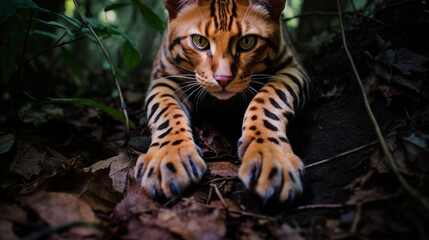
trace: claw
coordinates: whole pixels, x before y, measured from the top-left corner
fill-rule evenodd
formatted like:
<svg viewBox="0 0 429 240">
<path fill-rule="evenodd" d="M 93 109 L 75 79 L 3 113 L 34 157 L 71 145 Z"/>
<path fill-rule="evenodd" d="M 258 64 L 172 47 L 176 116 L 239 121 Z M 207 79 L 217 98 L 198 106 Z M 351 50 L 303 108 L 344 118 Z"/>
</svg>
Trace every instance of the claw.
<svg viewBox="0 0 429 240">
<path fill-rule="evenodd" d="M 194 175 L 198 180 L 199 178 L 198 170 L 197 170 L 195 165 L 191 159 L 191 157 L 188 157 L 189 161 L 189 163 L 191 166 L 192 171 Z"/>
<path fill-rule="evenodd" d="M 203 158 L 203 153 L 201 149 L 198 145 L 195 145 L 195 146 L 200 157 Z"/>
<path fill-rule="evenodd" d="M 155 186 L 153 186 L 152 189 L 152 196 L 155 200 L 158 196 L 157 191 Z"/>
<path fill-rule="evenodd" d="M 241 146 L 243 142 L 240 140 L 238 140 L 237 143 L 237 148 L 239 148 Z"/>
<path fill-rule="evenodd" d="M 299 170 L 299 176 L 302 183 L 304 179 L 303 175 L 303 172 L 300 168 Z"/>
<path fill-rule="evenodd" d="M 263 205 L 265 206 L 273 196 L 274 195 L 276 191 L 275 188 L 270 188 L 270 190 L 268 190 L 264 198 L 263 199 Z"/>
<path fill-rule="evenodd" d="M 141 176 L 141 172 L 143 168 L 143 164 L 140 164 L 140 165 L 137 172 L 137 178 L 140 178 Z"/>
<path fill-rule="evenodd" d="M 258 168 L 257 170 L 257 165 L 254 165 L 254 166 L 250 175 L 249 182 L 249 187 L 254 185 L 256 181 L 256 179 L 257 175 L 256 177 L 257 172 Z"/>
<path fill-rule="evenodd" d="M 292 190 L 289 191 L 289 195 L 287 201 L 290 205 L 294 200 L 295 196 L 295 192 Z"/>
<path fill-rule="evenodd" d="M 289 176 L 292 182 L 295 183 L 296 181 L 294 176 L 291 171 L 290 173 L 289 171 Z"/>
<path fill-rule="evenodd" d="M 172 181 L 170 184 L 170 188 L 174 195 L 179 195 L 179 192 L 176 186 Z"/>
</svg>

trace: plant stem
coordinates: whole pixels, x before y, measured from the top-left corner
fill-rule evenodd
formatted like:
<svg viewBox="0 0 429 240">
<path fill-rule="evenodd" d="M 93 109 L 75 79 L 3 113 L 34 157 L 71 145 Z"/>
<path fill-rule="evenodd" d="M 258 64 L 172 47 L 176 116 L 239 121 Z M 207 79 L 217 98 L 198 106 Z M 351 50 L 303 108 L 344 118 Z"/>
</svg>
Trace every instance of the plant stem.
<svg viewBox="0 0 429 240">
<path fill-rule="evenodd" d="M 420 202 L 425 209 L 429 212 L 429 202 L 416 191 L 406 180 L 400 172 L 390 152 L 384 139 L 377 121 L 372 111 L 367 97 L 365 91 L 362 81 L 358 72 L 348 48 L 345 34 L 342 19 L 340 0 L 337 0 L 338 13 L 339 19 L 339 23 L 342 36 L 343 45 L 347 55 L 360 88 L 364 101 L 365 107 L 375 130 L 377 136 L 379 140 L 383 151 L 387 159 L 390 166 L 403 188 L 413 197 Z"/>
<path fill-rule="evenodd" d="M 368 147 L 370 147 L 378 143 L 378 141 L 375 141 L 370 143 L 353 149 L 336 155 L 320 161 L 310 164 L 306 165 L 305 168 L 306 169 L 323 164 L 344 156 L 357 152 Z"/>
<path fill-rule="evenodd" d="M 109 55 L 103 45 L 101 41 L 82 13 L 80 9 L 80 7 L 77 1 L 78 0 L 73 0 L 73 1 L 78 12 L 84 24 L 90 31 L 98 43 L 108 62 L 112 73 L 113 77 L 119 96 L 121 103 L 121 108 L 123 112 L 126 124 L 126 141 L 124 142 L 124 146 L 128 145 L 130 137 L 130 127 L 128 115 L 126 108 L 126 104 L 125 104 L 120 85 L 119 84 L 115 70 L 113 64 Z"/>
</svg>

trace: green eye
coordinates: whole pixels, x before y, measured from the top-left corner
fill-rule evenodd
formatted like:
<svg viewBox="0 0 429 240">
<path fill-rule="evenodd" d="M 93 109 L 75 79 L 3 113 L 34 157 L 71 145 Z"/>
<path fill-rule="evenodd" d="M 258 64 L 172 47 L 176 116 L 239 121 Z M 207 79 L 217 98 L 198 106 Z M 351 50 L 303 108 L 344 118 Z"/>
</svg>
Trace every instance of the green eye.
<svg viewBox="0 0 429 240">
<path fill-rule="evenodd" d="M 199 35 L 192 35 L 191 38 L 192 38 L 192 42 L 195 48 L 197 48 L 199 50 L 205 50 L 209 48 L 209 42 L 206 38 Z"/>
<path fill-rule="evenodd" d="M 256 37 L 251 35 L 247 36 L 245 36 L 240 39 L 238 43 L 238 46 L 241 51 L 248 51 L 252 49 L 256 44 Z"/>
</svg>

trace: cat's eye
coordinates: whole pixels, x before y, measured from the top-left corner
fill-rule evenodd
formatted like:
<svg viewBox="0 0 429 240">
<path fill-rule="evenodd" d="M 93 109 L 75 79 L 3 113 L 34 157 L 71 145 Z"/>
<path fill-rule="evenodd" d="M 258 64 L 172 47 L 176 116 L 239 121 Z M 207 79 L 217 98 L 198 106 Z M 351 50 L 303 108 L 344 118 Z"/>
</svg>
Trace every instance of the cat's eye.
<svg viewBox="0 0 429 240">
<path fill-rule="evenodd" d="M 205 37 L 198 35 L 192 35 L 191 38 L 192 38 L 192 42 L 195 48 L 197 48 L 199 50 L 207 50 L 209 47 L 209 42 Z"/>
<path fill-rule="evenodd" d="M 255 36 L 250 35 L 242 37 L 239 41 L 238 44 L 238 46 L 239 50 L 244 51 L 248 51 L 252 49 L 256 44 L 257 41 Z"/>
</svg>

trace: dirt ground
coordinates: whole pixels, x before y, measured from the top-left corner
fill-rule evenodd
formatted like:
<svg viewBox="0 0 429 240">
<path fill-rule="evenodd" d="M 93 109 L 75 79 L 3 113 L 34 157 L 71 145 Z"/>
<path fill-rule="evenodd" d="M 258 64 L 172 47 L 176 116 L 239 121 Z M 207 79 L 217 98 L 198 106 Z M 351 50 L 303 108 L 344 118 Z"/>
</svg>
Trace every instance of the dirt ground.
<svg viewBox="0 0 429 240">
<path fill-rule="evenodd" d="M 224 129 L 224 125 L 202 120 L 195 121 L 194 133 L 197 143 L 202 149 L 210 170 L 201 183 L 182 197 L 159 203 L 147 198 L 131 177 L 136 157 L 148 148 L 150 140 L 142 109 L 142 83 L 123 87 L 130 117 L 135 123 L 131 130 L 131 140 L 128 147 L 122 147 L 124 136 L 124 125 L 94 108 L 70 104 L 43 104 L 26 113 L 19 124 L 11 117 L 3 121 L 1 129 L 0 194 L 0 235 L 2 239 L 334 239 L 428 239 L 429 211 L 403 189 L 379 148 L 375 132 L 365 108 L 363 98 L 344 49 L 340 32 L 335 30 L 312 48 L 297 44 L 313 83 L 312 99 L 289 127 L 288 135 L 296 153 L 305 163 L 305 195 L 293 204 L 262 204 L 258 198 L 247 191 L 237 177 L 239 162 L 235 150 L 237 132 Z M 369 98 L 369 102 L 401 173 L 422 198 L 429 199 L 429 81 L 429 8 L 426 1 L 386 1 L 373 10 L 370 19 L 352 14 L 345 17 L 347 42 Z M 36 68 L 26 69 L 26 76 L 45 76 L 44 84 L 33 84 L 33 90 L 48 93 L 52 90 L 67 94 L 60 84 L 51 84 L 58 75 L 41 63 Z M 92 99 L 114 107 L 118 105 L 117 99 L 110 96 L 108 89 L 92 93 Z M 13 116 L 12 103 L 5 101 L 0 108 L 5 116 Z M 14 106 L 25 107 L 26 100 Z M 100 79 L 107 76 L 93 76 Z M 231 120 L 239 123 L 239 118 Z"/>
</svg>

